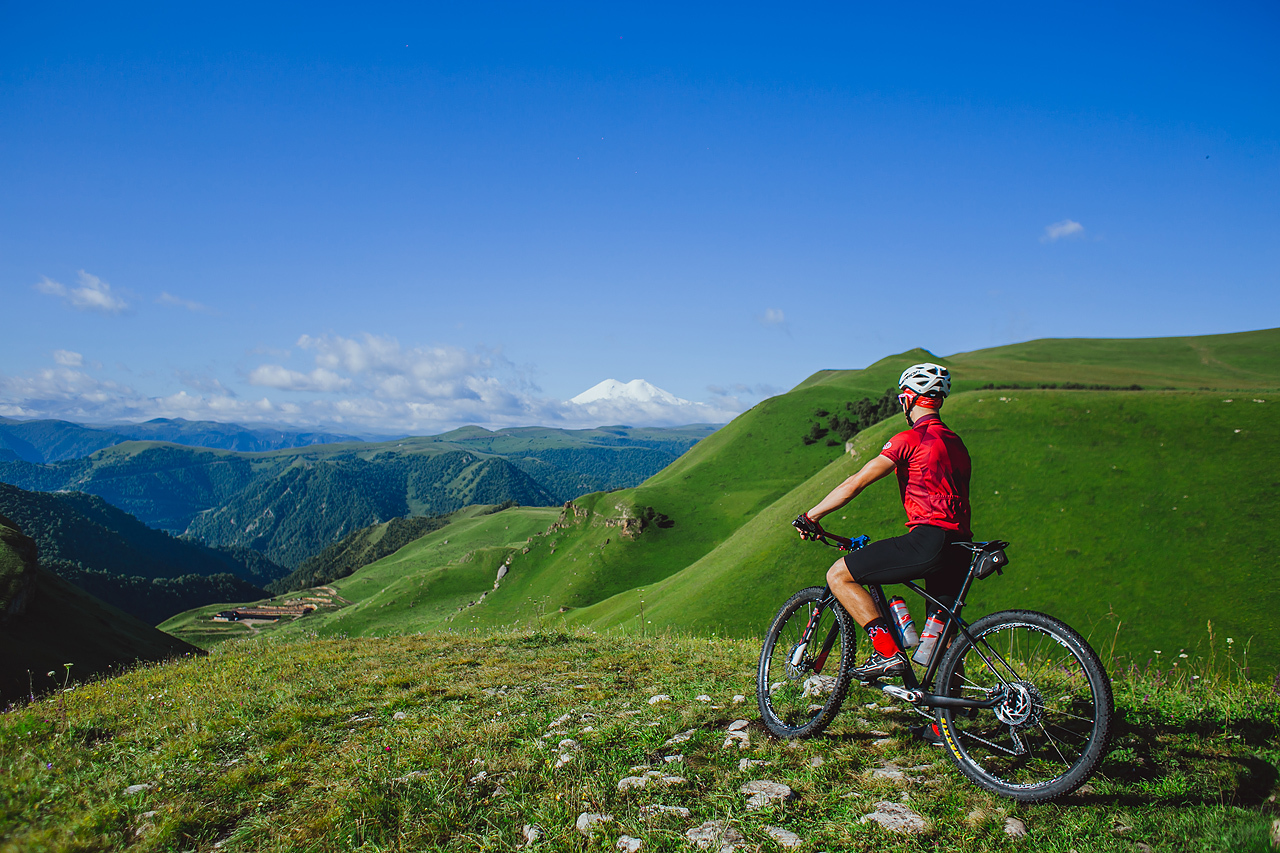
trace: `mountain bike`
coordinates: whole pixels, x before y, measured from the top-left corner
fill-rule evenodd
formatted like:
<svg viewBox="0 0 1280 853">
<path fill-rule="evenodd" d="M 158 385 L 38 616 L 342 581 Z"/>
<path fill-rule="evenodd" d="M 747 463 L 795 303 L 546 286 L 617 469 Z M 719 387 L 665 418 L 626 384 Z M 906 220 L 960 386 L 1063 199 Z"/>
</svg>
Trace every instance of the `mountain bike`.
<svg viewBox="0 0 1280 853">
<path fill-rule="evenodd" d="M 1052 616 L 1028 610 L 999 611 L 969 623 L 960 616 L 972 584 L 1004 570 L 1006 541 L 953 543 L 970 551 L 968 572 L 953 606 L 948 608 L 912 581 L 904 584 L 937 608 L 944 624 L 921 674 L 914 660 L 900 677 L 901 684 L 873 680 L 863 685 L 906 703 L 916 712 L 937 722 L 945 749 L 961 773 L 983 789 L 1022 802 L 1046 802 L 1073 792 L 1090 777 L 1107 750 L 1114 711 L 1111 683 L 1097 654 L 1075 630 Z M 862 632 L 827 587 L 810 587 L 793 594 L 773 618 L 761 650 L 757 679 L 757 698 L 763 722 L 774 735 L 785 739 L 814 737 L 831 724 L 852 684 L 857 638 Z M 900 648 L 908 649 L 901 626 L 879 585 L 867 585 L 878 610 L 891 627 Z M 817 528 L 804 531 L 811 538 L 844 551 L 855 551 L 869 543 L 869 537 L 844 538 Z"/>
</svg>

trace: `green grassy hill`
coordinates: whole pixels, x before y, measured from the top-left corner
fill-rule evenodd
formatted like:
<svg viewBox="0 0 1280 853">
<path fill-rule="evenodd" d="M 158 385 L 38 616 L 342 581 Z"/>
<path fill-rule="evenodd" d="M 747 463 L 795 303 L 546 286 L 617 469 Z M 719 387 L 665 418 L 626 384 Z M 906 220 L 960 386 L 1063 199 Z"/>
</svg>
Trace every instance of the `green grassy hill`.
<svg viewBox="0 0 1280 853">
<path fill-rule="evenodd" d="M 693 851 L 688 831 L 714 819 L 742 835 L 745 850 L 779 851 L 769 828 L 784 828 L 803 839 L 802 851 L 1130 851 L 1139 849 L 1267 853 L 1280 769 L 1280 699 L 1261 686 L 1217 683 L 1208 688 L 1126 675 L 1116 680 L 1117 728 L 1114 748 L 1086 789 L 1059 803 L 1019 807 L 970 785 L 939 750 L 910 737 L 918 717 L 880 694 L 856 689 L 826 736 L 787 744 L 765 736 L 753 706 L 755 645 L 749 641 L 672 636 L 626 637 L 578 630 L 408 636 L 391 639 L 302 639 L 296 642 L 246 641 L 220 645 L 208 658 L 147 667 L 0 715 L 0 851 L 146 850 L 509 851 L 524 846 L 526 825 L 541 835 L 530 851 L 614 850 L 621 835 L 642 840 L 644 851 Z M 905 803 L 927 822 L 923 835 L 895 835 L 863 819 L 883 802 Z M 761 778 L 788 786 L 793 797 L 752 810 L 741 787 Z M 589 842 L 574 826 L 584 812 L 609 815 Z M 741 748 L 724 748 L 727 727 L 736 719 L 750 722 Z M 619 783 L 650 771 L 675 779 L 632 790 Z M 1012 840 L 1005 832 L 1008 817 L 1023 823 L 1028 835 Z"/>
<path fill-rule="evenodd" d="M 67 681 L 77 682 L 143 661 L 158 661 L 181 655 L 201 653 L 199 649 L 154 628 L 97 599 L 37 565 L 38 555 L 35 542 L 21 532 L 11 521 L 0 514 L 0 709 L 34 692 L 43 695 Z"/>
<path fill-rule="evenodd" d="M 987 383 L 1072 383 L 1121 386 L 1136 384 L 1149 388 L 1218 389 L 1280 389 L 1280 328 L 1230 334 L 1171 338 L 1122 339 L 1043 339 L 953 355 L 942 359 L 920 349 L 892 362 L 930 360 L 950 366 L 958 390 L 969 390 Z M 850 370 L 826 370 L 813 375 L 798 387 L 831 384 L 839 386 L 855 384 L 866 371 Z M 886 359 L 866 370 L 873 371 L 886 363 Z M 897 379 L 896 373 L 888 379 L 891 385 Z"/>
<path fill-rule="evenodd" d="M 326 584 L 349 575 L 366 565 L 391 554 L 413 541 L 448 524 L 448 518 L 443 516 L 424 516 L 396 518 L 355 531 L 304 562 L 295 571 L 266 587 L 271 592 L 277 594 Z"/>
<path fill-rule="evenodd" d="M 489 507 L 475 505 L 450 516 L 448 525 L 420 538 L 350 576 L 326 584 L 319 609 L 304 617 L 268 625 L 214 622 L 210 618 L 229 603 L 206 606 L 180 614 L 160 625 L 162 630 L 205 647 L 233 638 L 264 633 L 275 637 L 320 636 L 371 636 L 420 631 L 448 622 L 493 590 L 499 567 L 528 546 L 527 541 L 542 534 L 561 514 L 560 508 L 512 507 L 493 514 Z M 270 601 L 280 603 L 315 599 L 314 591 L 305 590 L 278 596 Z"/>
<path fill-rule="evenodd" d="M 1042 341 L 948 358 L 959 389 L 943 412 L 965 438 L 974 459 L 975 535 L 1012 541 L 1010 571 L 982 583 L 971 598 L 972 614 L 1019 605 L 1055 613 L 1091 635 L 1096 646 L 1130 663 L 1209 647 L 1211 620 L 1217 645 L 1248 643 L 1254 677 L 1270 678 L 1280 664 L 1280 645 L 1264 591 L 1277 584 L 1276 533 L 1267 522 L 1280 515 L 1276 487 L 1266 461 L 1277 457 L 1280 439 L 1266 391 L 975 390 L 986 384 L 1176 385 L 1237 387 L 1246 379 L 1266 388 L 1280 385 L 1270 354 L 1280 354 L 1280 330 L 1239 335 L 1141 341 Z M 741 416 L 637 488 L 583 496 L 555 527 L 512 556 L 510 575 L 480 603 L 461 612 L 440 607 L 434 624 L 483 629 L 555 618 L 593 627 L 674 628 L 757 636 L 781 601 L 797 587 L 818 583 L 837 552 L 797 540 L 787 522 L 869 458 L 903 424 L 896 417 L 857 436 L 854 457 L 824 442 L 803 443 L 810 426 L 851 399 L 880 396 L 905 366 L 932 356 L 916 349 L 857 371 L 826 371 Z M 903 510 L 890 480 L 874 486 L 829 526 L 878 538 L 902 533 Z M 406 598 L 380 599 L 380 630 L 393 631 L 399 618 L 409 619 Z M 432 568 L 422 561 L 400 564 L 406 576 Z M 432 624 L 417 600 L 412 625 Z"/>
</svg>

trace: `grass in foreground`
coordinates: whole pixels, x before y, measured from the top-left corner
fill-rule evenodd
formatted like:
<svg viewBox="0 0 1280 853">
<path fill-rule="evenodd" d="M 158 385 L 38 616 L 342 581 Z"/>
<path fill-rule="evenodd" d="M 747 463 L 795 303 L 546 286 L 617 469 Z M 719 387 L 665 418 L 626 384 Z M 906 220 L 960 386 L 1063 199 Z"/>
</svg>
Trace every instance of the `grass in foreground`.
<svg viewBox="0 0 1280 853">
<path fill-rule="evenodd" d="M 943 753 L 908 736 L 917 718 L 880 695 L 854 689 L 831 731 L 815 740 L 788 745 L 768 738 L 759 724 L 754 697 L 754 641 L 663 636 L 647 638 L 537 630 L 485 635 L 445 634 L 379 639 L 228 642 L 206 658 L 153 666 L 61 693 L 0 717 L 0 850 L 512 850 L 522 843 L 525 824 L 543 830 L 534 850 L 611 850 L 623 833 L 644 840 L 644 850 L 693 850 L 683 832 L 710 819 L 727 821 L 745 836 L 749 849 L 778 850 L 763 827 L 784 827 L 804 838 L 803 850 L 1140 850 L 1266 850 L 1280 772 L 1280 697 L 1253 683 L 1171 684 L 1135 671 L 1117 683 L 1119 731 L 1114 748 L 1089 790 L 1057 804 L 1025 807 L 987 795 L 960 777 Z M 860 819 L 883 800 L 906 802 L 930 822 L 923 836 L 892 836 Z M 751 812 L 739 787 L 753 778 L 786 783 L 798 798 Z M 619 792 L 619 780 L 650 768 L 684 778 L 684 784 Z M 724 748 L 727 726 L 737 718 L 752 720 L 747 749 Z M 613 815 L 589 842 L 573 826 L 583 811 Z M 872 778 L 871 770 L 892 762 L 920 780 L 905 785 Z M 689 808 L 690 816 L 646 815 L 643 806 L 654 803 Z M 1003 831 L 1006 816 L 1025 822 L 1029 836 L 1014 840 Z M 680 732 L 691 732 L 687 742 L 668 744 Z M 741 759 L 766 762 L 743 771 Z"/>
</svg>

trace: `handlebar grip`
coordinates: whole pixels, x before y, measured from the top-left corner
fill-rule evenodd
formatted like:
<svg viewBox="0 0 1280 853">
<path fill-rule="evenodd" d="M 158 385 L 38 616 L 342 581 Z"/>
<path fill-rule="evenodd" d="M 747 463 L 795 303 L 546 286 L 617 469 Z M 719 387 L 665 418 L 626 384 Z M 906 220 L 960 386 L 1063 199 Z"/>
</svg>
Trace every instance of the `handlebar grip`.
<svg viewBox="0 0 1280 853">
<path fill-rule="evenodd" d="M 791 525 L 801 532 L 809 536 L 817 536 L 821 534 L 822 530 L 819 524 L 808 518 L 807 513 L 801 513 L 792 521 Z"/>
</svg>

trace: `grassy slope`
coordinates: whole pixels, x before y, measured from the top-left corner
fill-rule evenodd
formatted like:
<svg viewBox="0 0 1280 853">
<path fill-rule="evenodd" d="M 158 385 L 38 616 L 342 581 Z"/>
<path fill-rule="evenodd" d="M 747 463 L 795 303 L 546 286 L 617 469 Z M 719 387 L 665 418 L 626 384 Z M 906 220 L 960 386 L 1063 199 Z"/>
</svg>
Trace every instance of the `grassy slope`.
<svg viewBox="0 0 1280 853">
<path fill-rule="evenodd" d="M 302 630 L 326 636 L 340 635 L 359 636 L 402 633 L 427 629 L 492 589 L 500 565 L 526 543 L 527 539 L 545 530 L 559 514 L 559 509 L 519 507 L 493 514 L 457 517 L 445 528 L 413 542 L 389 556 L 332 585 L 343 597 L 358 603 L 306 623 L 300 621 L 289 627 L 293 633 Z"/>
<path fill-rule="evenodd" d="M 1280 456 L 1280 435 L 1269 407 L 1243 398 L 1228 404 L 1220 393 L 1018 391 L 962 393 L 947 404 L 947 420 L 964 436 L 976 463 L 974 483 L 975 536 L 1011 540 L 1009 573 L 981 583 L 970 601 L 977 613 L 1019 605 L 1062 615 L 1107 649 L 1116 626 L 1110 612 L 1124 622 L 1117 649 L 1141 660 L 1157 648 L 1169 655 L 1207 640 L 1206 623 L 1211 618 L 1219 635 L 1253 639 L 1252 662 L 1267 677 L 1280 665 L 1280 644 L 1274 636 L 1275 617 L 1264 593 L 1280 580 L 1275 561 L 1280 535 L 1268 521 L 1280 514 L 1277 477 L 1258 462 Z M 758 633 L 790 590 L 818 583 L 837 552 L 798 541 L 787 523 L 860 466 L 900 424 L 883 423 L 857 437 L 858 460 L 845 455 L 762 513 L 703 559 L 644 591 L 646 619 L 654 624 L 744 634 Z M 882 481 L 828 522 L 832 529 L 884 538 L 902 532 L 902 510 L 893 481 Z M 635 590 L 572 615 L 572 620 L 597 625 L 635 625 L 639 618 L 641 593 Z"/>
<path fill-rule="evenodd" d="M 1136 384 L 1149 388 L 1280 389 L 1280 328 L 1232 334 L 1175 338 L 1126 339 L 1045 339 L 958 354 L 942 358 L 917 349 L 922 358 L 946 364 L 951 368 L 958 390 L 967 390 L 988 383 L 1076 383 L 1121 386 Z M 860 371 L 826 370 L 810 376 L 799 388 L 828 385 L 843 386 L 857 381 Z"/>
<path fill-rule="evenodd" d="M 966 383 L 1001 382 L 1073 382 L 1118 385 L 1138 384 L 1147 387 L 1238 389 L 1280 389 L 1280 328 L 1233 334 L 1176 338 L 1130 339 L 1047 339 L 954 355 L 949 360 Z M 1044 379 L 1047 372 L 1059 378 Z"/>
<path fill-rule="evenodd" d="M 161 629 L 206 648 L 225 640 L 260 632 L 283 636 L 306 634 L 357 636 L 412 632 L 440 624 L 456 614 L 458 608 L 478 599 L 482 593 L 492 590 L 499 565 L 525 545 L 527 539 L 547 529 L 560 515 L 560 508 L 515 507 L 495 514 L 484 514 L 484 507 L 471 507 L 452 515 L 449 525 L 415 541 L 384 558 L 327 586 L 352 605 L 334 609 L 324 608 L 296 621 L 254 627 L 233 623 L 210 623 L 209 617 L 229 604 L 212 605 L 179 614 L 161 625 Z M 278 597 L 281 602 L 308 596 L 307 591 Z"/>
<path fill-rule="evenodd" d="M 745 836 L 747 849 L 776 850 L 764 827 L 784 827 L 804 838 L 806 851 L 1132 851 L 1137 841 L 1157 850 L 1265 852 L 1280 768 L 1280 704 L 1261 688 L 1187 689 L 1161 687 L 1149 679 L 1119 680 L 1116 746 L 1085 793 L 1052 805 L 1021 807 L 985 794 L 962 778 L 942 754 L 908 736 L 915 716 L 889 707 L 879 695 L 856 690 L 826 737 L 787 746 L 767 738 L 753 721 L 746 750 L 721 748 L 730 720 L 756 717 L 752 702 L 734 705 L 734 694 L 752 695 L 755 646 L 747 641 L 526 632 L 483 636 L 449 634 L 391 639 L 232 643 L 204 659 L 143 668 L 0 716 L 0 851 L 136 850 L 509 851 L 523 843 L 522 826 L 538 825 L 544 838 L 530 850 L 612 850 L 623 833 L 644 840 L 644 851 L 691 851 L 684 832 L 709 820 L 725 821 Z M 906 800 L 930 823 L 922 836 L 896 836 L 860 819 L 882 801 Z M 739 788 L 760 777 L 789 785 L 796 799 L 752 812 Z M 647 764 L 687 780 L 668 789 L 619 792 L 617 782 Z M 615 818 L 588 843 L 573 828 L 582 812 L 607 813 Z M 888 761 L 928 781 L 905 788 L 870 774 Z M 646 817 L 641 807 L 653 803 L 685 807 L 691 815 Z M 1003 830 L 1006 814 L 1025 822 L 1029 837 L 1011 841 Z M 664 743 L 682 730 L 692 737 L 675 747 Z M 582 751 L 556 748 L 562 738 L 577 741 Z M 743 772 L 742 757 L 766 763 Z M 661 692 L 672 701 L 651 705 L 648 697 Z"/>
</svg>

